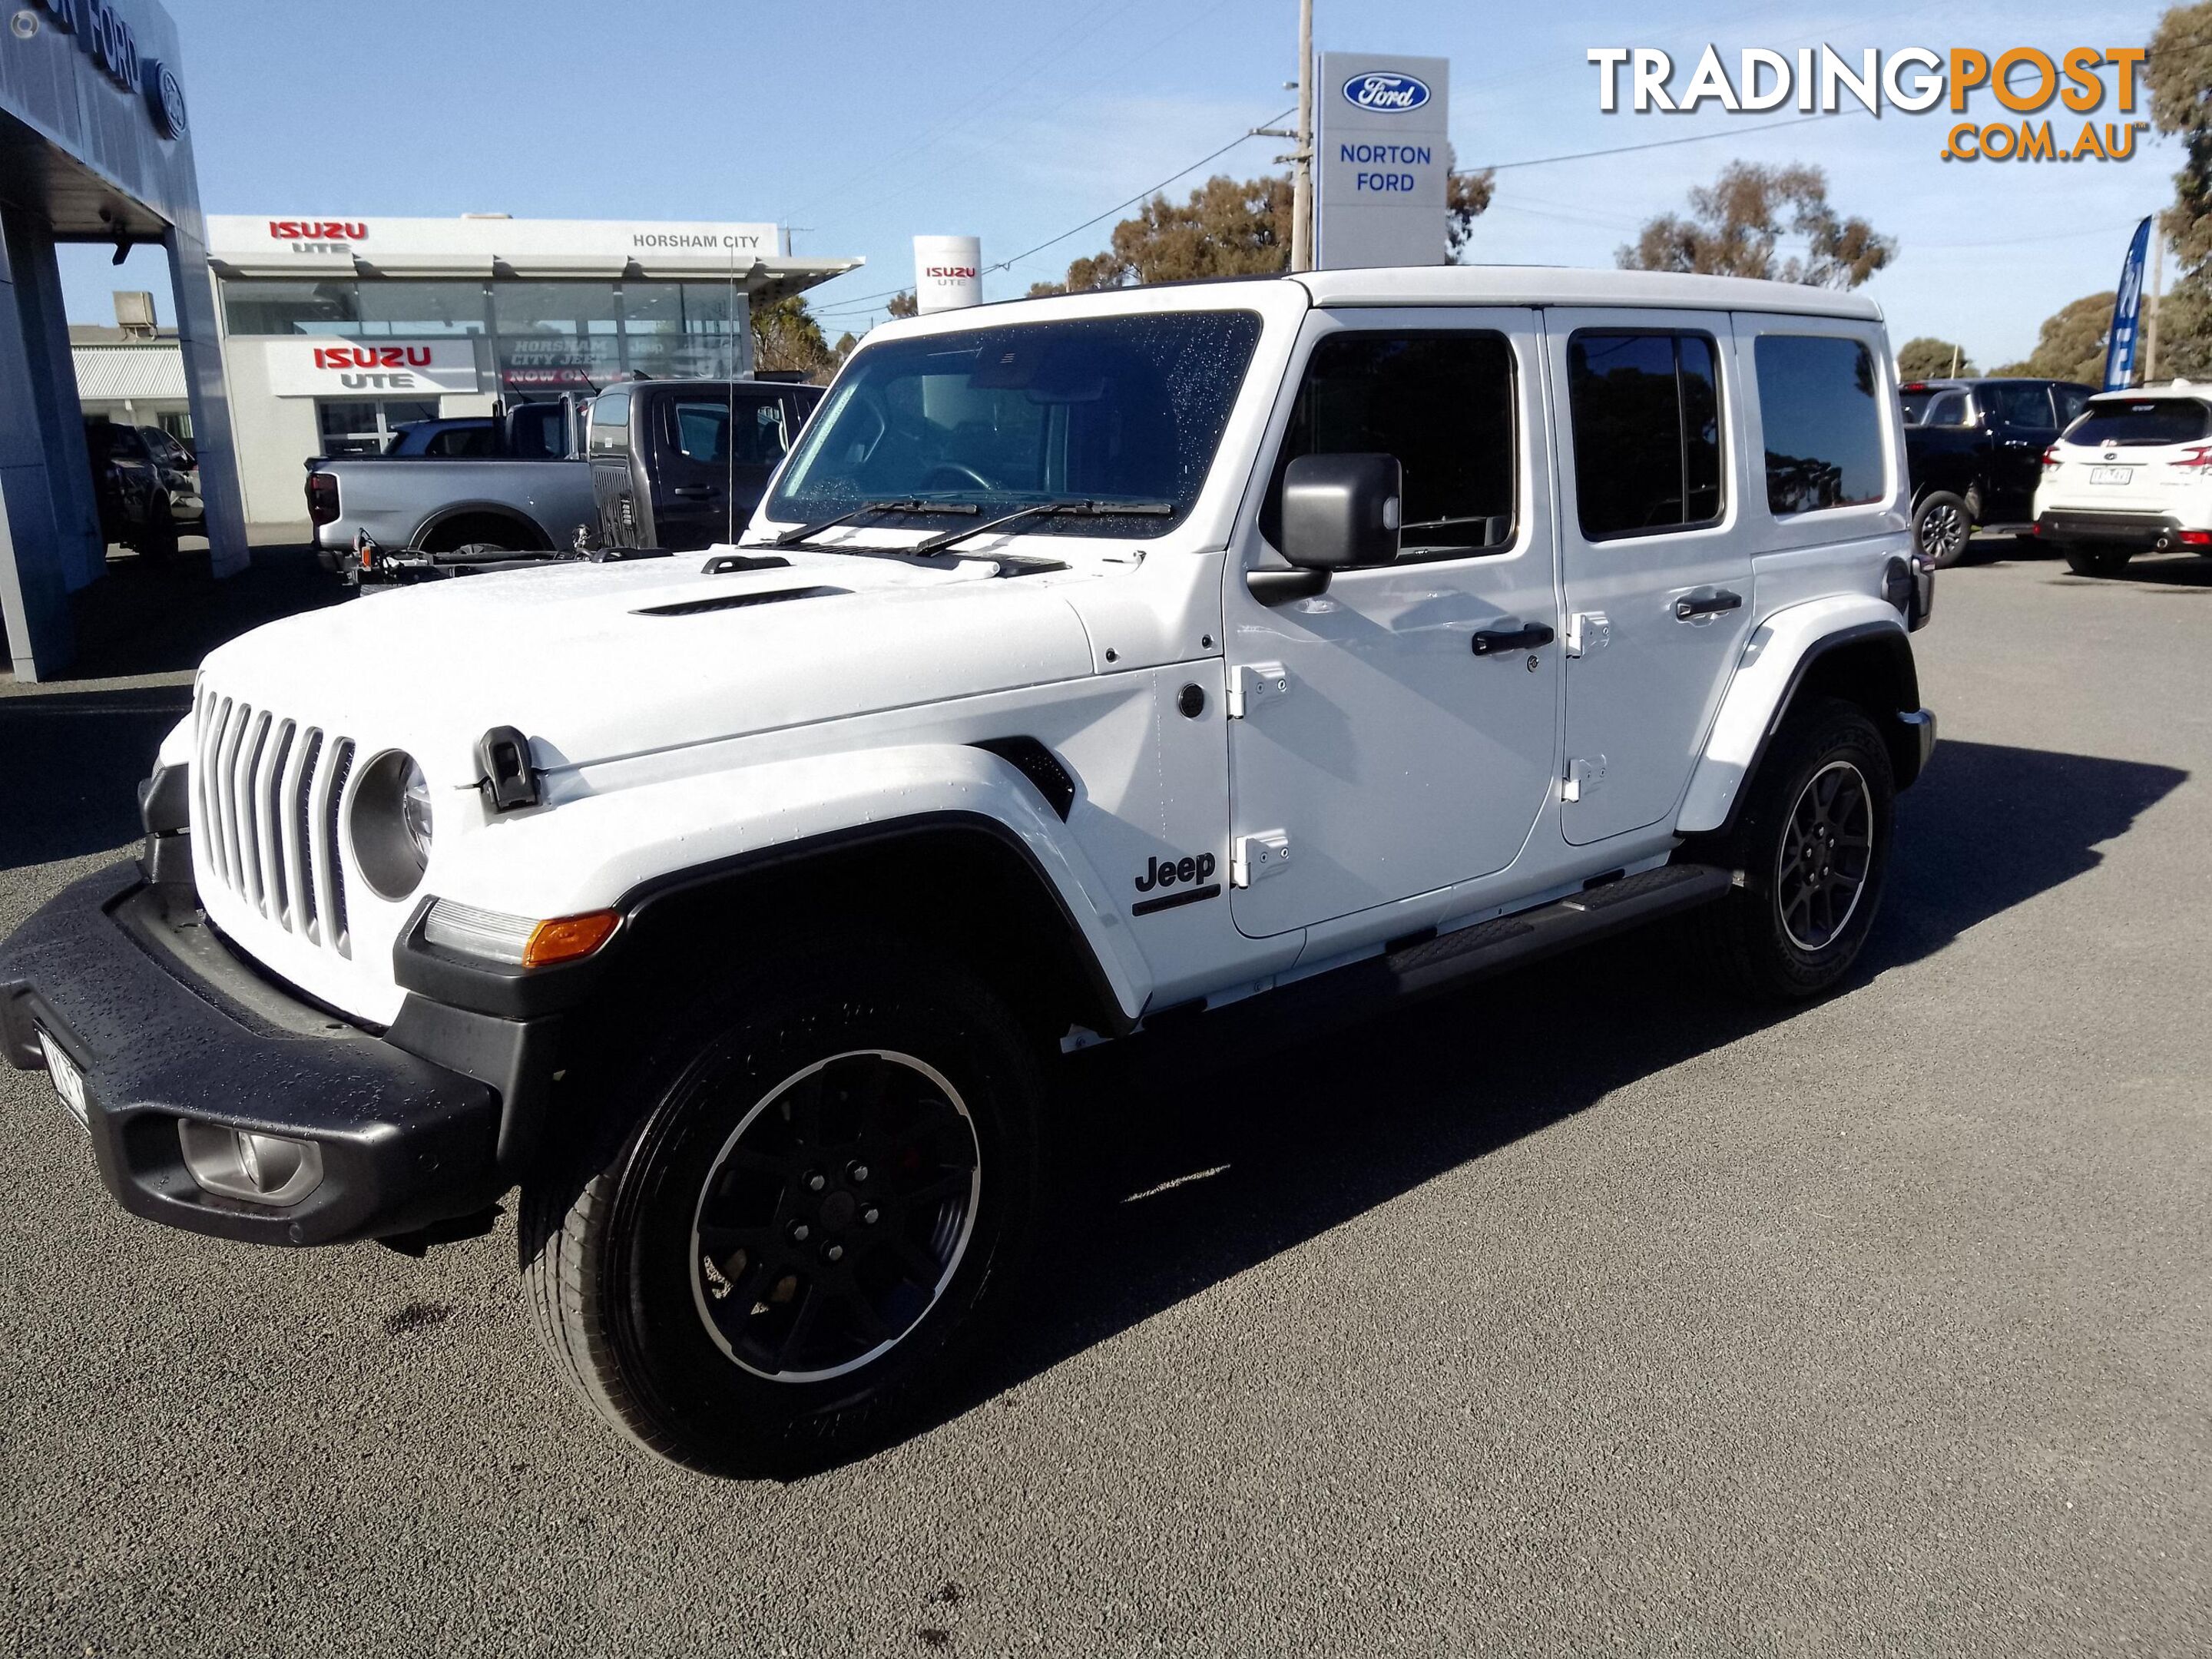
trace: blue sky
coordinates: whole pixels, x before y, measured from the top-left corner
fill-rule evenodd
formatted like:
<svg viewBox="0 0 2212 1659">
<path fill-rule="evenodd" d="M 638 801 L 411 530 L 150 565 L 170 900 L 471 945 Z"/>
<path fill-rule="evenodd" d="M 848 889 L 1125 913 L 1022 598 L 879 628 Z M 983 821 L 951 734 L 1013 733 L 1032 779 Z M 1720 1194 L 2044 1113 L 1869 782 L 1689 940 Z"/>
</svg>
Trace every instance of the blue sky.
<svg viewBox="0 0 2212 1659">
<path fill-rule="evenodd" d="M 792 224 L 799 252 L 865 255 L 867 267 L 816 292 L 831 332 L 880 319 L 880 294 L 910 283 L 913 234 L 979 233 L 987 266 L 1044 243 L 1284 112 L 1295 66 L 1295 0 L 969 0 L 936 7 L 839 0 L 780 6 L 757 0 L 382 0 L 341 6 L 321 0 L 167 0 L 179 26 L 204 203 L 209 211 L 321 217 L 505 211 L 519 216 L 769 220 Z M 1938 159 L 1949 116 L 1862 113 L 1759 134 L 1778 115 L 1599 113 L 1593 46 L 1660 46 L 1687 70 L 1708 40 L 1731 63 L 1741 46 L 2008 47 L 2142 45 L 2164 8 L 2126 0 L 2094 9 L 2045 3 L 1924 5 L 1468 5 L 1462 0 L 1316 0 L 1317 46 L 1449 57 L 1453 141 L 1462 165 L 1503 163 L 1710 131 L 1711 140 L 1583 161 L 1505 168 L 1474 250 L 1486 262 L 1595 265 L 1730 158 L 1823 166 L 1835 204 L 1899 239 L 1900 258 L 1872 283 L 1896 342 L 1925 332 L 1960 339 L 1984 366 L 2027 353 L 2041 319 L 2081 295 L 2112 287 L 2134 221 L 2169 202 L 2176 150 L 2154 143 L 2124 163 L 1960 163 Z M 64 270 L 74 317 L 108 321 L 110 288 L 165 285 L 150 252 L 112 270 L 103 251 L 71 249 Z M 1112 217 L 987 278 L 989 297 L 1015 295 L 1103 245 Z M 1282 143 L 1262 137 L 1170 186 L 1185 193 L 1208 173 L 1267 171 Z"/>
</svg>

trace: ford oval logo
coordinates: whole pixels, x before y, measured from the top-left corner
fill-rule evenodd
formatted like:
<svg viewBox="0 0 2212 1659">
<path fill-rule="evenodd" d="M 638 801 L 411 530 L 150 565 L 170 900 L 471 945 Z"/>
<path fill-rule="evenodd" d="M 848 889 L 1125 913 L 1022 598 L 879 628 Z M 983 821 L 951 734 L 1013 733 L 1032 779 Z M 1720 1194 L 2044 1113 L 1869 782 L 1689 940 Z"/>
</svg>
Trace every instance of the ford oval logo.
<svg viewBox="0 0 2212 1659">
<path fill-rule="evenodd" d="M 1430 100 L 1430 90 L 1424 82 L 1410 75 L 1388 71 L 1370 71 L 1350 77 L 1342 86 L 1342 96 L 1353 106 L 1366 110 L 1401 113 L 1419 108 Z"/>
</svg>

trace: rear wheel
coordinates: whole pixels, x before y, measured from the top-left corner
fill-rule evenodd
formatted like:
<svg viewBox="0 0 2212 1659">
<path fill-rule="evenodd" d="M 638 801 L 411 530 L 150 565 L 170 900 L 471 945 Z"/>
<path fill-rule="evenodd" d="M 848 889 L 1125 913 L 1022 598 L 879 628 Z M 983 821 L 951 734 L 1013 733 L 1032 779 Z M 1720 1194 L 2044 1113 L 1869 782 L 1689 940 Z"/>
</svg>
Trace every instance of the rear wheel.
<svg viewBox="0 0 2212 1659">
<path fill-rule="evenodd" d="M 1040 1073 L 1036 1057 L 1004 1003 L 959 967 L 914 950 L 878 945 L 821 951 L 699 1002 L 659 1041 L 641 1076 L 635 1127 L 555 1176 L 526 1186 L 521 1243 L 526 1294 L 540 1333 L 579 1395 L 636 1444 L 702 1470 L 735 1475 L 790 1475 L 859 1454 L 908 1420 L 959 1371 L 1025 1245 L 1036 1206 Z"/>
<path fill-rule="evenodd" d="M 1723 848 L 1705 857 L 1726 860 L 1741 872 L 1741 884 L 1697 915 L 1711 953 L 1727 978 L 1753 998 L 1777 1002 L 1807 999 L 1830 988 L 1850 970 L 1870 930 L 1886 883 L 1893 829 L 1893 778 L 1887 746 L 1862 708 L 1838 700 L 1823 700 L 1786 722 L 1750 786 L 1737 826 Z"/>
<path fill-rule="evenodd" d="M 2064 556 L 2069 566 L 2076 574 L 2090 577 L 2110 577 L 2118 575 L 2126 568 L 2134 554 L 2128 548 L 2075 544 L 2064 549 Z"/>
<path fill-rule="evenodd" d="M 1962 561 L 1971 544 L 1973 518 L 1968 501 L 1949 491 L 1932 491 L 1916 507 L 1913 523 L 1916 544 L 1920 553 L 1939 568 L 1950 568 Z"/>
</svg>

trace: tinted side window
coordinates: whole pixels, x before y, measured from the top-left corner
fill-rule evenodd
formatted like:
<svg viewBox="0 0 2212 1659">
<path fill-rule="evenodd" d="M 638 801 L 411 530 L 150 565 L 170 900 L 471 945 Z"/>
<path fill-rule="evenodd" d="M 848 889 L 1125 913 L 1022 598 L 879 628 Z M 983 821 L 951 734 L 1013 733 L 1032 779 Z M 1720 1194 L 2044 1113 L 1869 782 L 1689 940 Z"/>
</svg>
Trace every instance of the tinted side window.
<svg viewBox="0 0 2212 1659">
<path fill-rule="evenodd" d="M 623 456 L 628 448 L 630 394 L 625 391 L 610 391 L 600 393 L 592 404 L 589 430 L 589 453 Z"/>
<path fill-rule="evenodd" d="M 1984 399 L 1990 404 L 1995 417 L 2004 425 L 2043 430 L 2051 429 L 2054 422 L 2049 389 L 2040 385 L 2002 385 L 1981 388 Z"/>
<path fill-rule="evenodd" d="M 1944 394 L 1929 405 L 1923 424 L 1930 427 L 1962 428 L 1970 425 L 1966 399 L 1964 392 L 1952 392 Z"/>
<path fill-rule="evenodd" d="M 2051 389 L 2057 404 L 2059 422 L 2063 428 L 2079 417 L 2087 404 L 2088 393 L 2078 386 L 2057 386 Z"/>
<path fill-rule="evenodd" d="M 1458 556 L 1510 544 L 1515 525 L 1515 374 L 1511 346 L 1500 334 L 1474 331 L 1398 334 L 1350 331 L 1324 337 L 1313 350 L 1279 458 L 1261 520 L 1262 534 L 1279 543 L 1281 480 L 1291 460 L 1307 454 L 1385 453 L 1397 456 L 1403 471 L 1401 550 L 1406 558 Z"/>
<path fill-rule="evenodd" d="M 1569 343 L 1569 374 L 1579 524 L 1586 540 L 1656 533 L 1713 523 L 1723 514 L 1721 414 L 1716 347 L 1711 337 L 1695 333 L 1588 331 L 1574 334 Z"/>
<path fill-rule="evenodd" d="M 784 424 L 781 407 L 776 400 L 723 398 L 678 400 L 672 408 L 675 446 L 693 461 L 708 465 L 773 465 L 781 459 L 784 447 Z"/>
<path fill-rule="evenodd" d="M 1885 495 L 1884 436 L 1874 361 L 1866 348 L 1856 341 L 1839 337 L 1768 335 L 1756 338 L 1754 355 L 1761 407 L 1768 501 L 1771 511 L 1781 515 L 1878 501 Z"/>
<path fill-rule="evenodd" d="M 481 458 L 491 455 L 495 447 L 492 431 L 487 427 L 450 428 L 434 434 L 426 447 L 424 453 L 451 458 Z"/>
</svg>

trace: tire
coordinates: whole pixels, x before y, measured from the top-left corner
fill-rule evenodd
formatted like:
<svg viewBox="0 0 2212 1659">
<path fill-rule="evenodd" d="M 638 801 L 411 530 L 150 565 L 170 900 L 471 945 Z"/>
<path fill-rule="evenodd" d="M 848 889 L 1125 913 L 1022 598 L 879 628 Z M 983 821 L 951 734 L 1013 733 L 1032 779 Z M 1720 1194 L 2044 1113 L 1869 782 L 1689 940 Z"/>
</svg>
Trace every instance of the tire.
<svg viewBox="0 0 2212 1659">
<path fill-rule="evenodd" d="M 178 547 L 178 534 L 172 510 L 166 495 L 157 494 L 149 499 L 145 516 L 145 524 L 137 538 L 137 548 L 142 556 L 151 563 L 165 562 L 175 556 Z"/>
<path fill-rule="evenodd" d="M 1974 515 L 1968 502 L 1953 492 L 1931 490 L 1915 507 L 1913 523 L 1916 548 L 1939 568 L 1948 568 L 1962 562 L 1971 547 Z"/>
<path fill-rule="evenodd" d="M 2130 549 L 2074 544 L 2064 548 L 2064 557 L 2070 569 L 2076 574 L 2087 577 L 2107 578 L 2120 575 L 2134 556 Z"/>
<path fill-rule="evenodd" d="M 524 1291 L 534 1325 L 574 1392 L 633 1443 L 659 1455 L 716 1475 L 790 1477 L 860 1455 L 910 1422 L 967 1364 L 1026 1251 L 1037 1207 L 1042 1072 L 1036 1048 L 999 998 L 961 967 L 903 945 L 855 939 L 779 960 L 768 970 L 702 999 L 671 1022 L 637 1068 L 634 1120 L 523 1189 L 520 1239 Z"/>
<path fill-rule="evenodd" d="M 1796 1002 L 1826 993 L 1850 971 L 1874 923 L 1886 884 L 1893 830 L 1893 775 L 1887 748 L 1866 714 L 1855 704 L 1825 698 L 1791 716 L 1778 735 L 1749 787 L 1737 824 L 1720 848 L 1702 849 L 1698 856 L 1741 871 L 1743 884 L 1694 915 L 1711 956 L 1724 978 L 1753 1000 Z M 1806 899 L 1814 870 L 1829 880 L 1822 893 Z M 1832 825 L 1826 836 L 1806 833 Z"/>
</svg>

